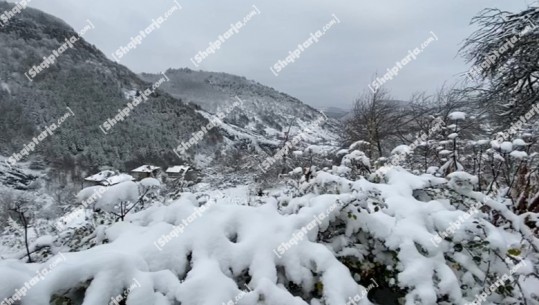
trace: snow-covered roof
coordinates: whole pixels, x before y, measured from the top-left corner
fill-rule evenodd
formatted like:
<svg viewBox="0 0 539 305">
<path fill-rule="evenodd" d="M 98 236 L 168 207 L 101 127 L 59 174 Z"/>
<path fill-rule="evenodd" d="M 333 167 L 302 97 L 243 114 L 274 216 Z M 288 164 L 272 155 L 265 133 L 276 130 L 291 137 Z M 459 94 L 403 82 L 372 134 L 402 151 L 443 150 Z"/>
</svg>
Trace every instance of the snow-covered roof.
<svg viewBox="0 0 539 305">
<path fill-rule="evenodd" d="M 144 165 L 132 170 L 132 172 L 149 173 L 150 173 L 158 169 L 160 169 L 160 167 L 149 165 Z"/>
<path fill-rule="evenodd" d="M 97 182 L 101 183 L 102 185 L 109 186 L 117 184 L 122 182 L 135 180 L 134 179 L 131 175 L 125 174 L 118 174 L 113 171 L 109 170 L 105 170 L 89 177 L 85 178 L 86 181 L 90 181 Z"/>
<path fill-rule="evenodd" d="M 93 175 L 86 178 L 84 179 L 87 181 L 101 182 L 112 176 L 116 175 L 116 173 L 114 171 L 110 170 L 105 170 Z"/>
<path fill-rule="evenodd" d="M 189 170 L 189 166 L 183 166 L 177 165 L 179 166 L 175 166 L 169 167 L 166 171 L 166 173 L 181 173 L 183 171 L 187 172 Z"/>
</svg>

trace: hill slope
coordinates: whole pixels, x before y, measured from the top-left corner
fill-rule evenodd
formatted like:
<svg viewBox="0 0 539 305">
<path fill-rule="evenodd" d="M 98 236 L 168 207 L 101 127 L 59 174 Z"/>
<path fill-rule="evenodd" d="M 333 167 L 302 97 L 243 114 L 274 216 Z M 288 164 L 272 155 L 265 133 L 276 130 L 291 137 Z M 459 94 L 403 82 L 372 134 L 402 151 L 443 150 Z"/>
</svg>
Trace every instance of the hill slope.
<svg viewBox="0 0 539 305">
<path fill-rule="evenodd" d="M 158 163 L 178 162 L 171 149 L 178 145 L 178 139 L 199 130 L 207 122 L 192 105 L 187 105 L 159 90 L 131 111 L 130 115 L 114 126 L 105 135 L 100 128 L 109 118 L 113 118 L 134 99 L 133 92 L 142 92 L 152 85 L 143 81 L 128 69 L 107 59 L 103 53 L 81 38 L 56 57 L 55 62 L 39 73 L 30 70 L 44 61 L 42 57 L 49 57 L 60 49 L 68 38 L 77 37 L 77 33 L 61 20 L 35 9 L 27 8 L 12 18 L 0 31 L 0 124 L 2 131 L 0 138 L 0 153 L 7 156 L 19 152 L 39 134 L 68 113 L 73 112 L 54 133 L 39 143 L 29 157 L 43 155 L 49 161 L 61 166 L 69 167 L 75 163 L 87 168 L 103 165 L 110 165 L 123 169 L 137 165 L 142 160 Z M 214 142 L 220 140 L 220 135 L 213 130 L 204 140 Z M 14 5 L 0 1 L 0 11 L 10 10 Z M 89 23 L 87 31 L 92 30 Z"/>
<path fill-rule="evenodd" d="M 170 82 L 164 83 L 162 89 L 175 97 L 200 106 L 204 110 L 211 113 L 218 113 L 235 101 L 229 97 L 237 96 L 244 101 L 242 106 L 226 116 L 225 122 L 241 129 L 248 134 L 252 133 L 270 140 L 275 140 L 290 128 L 290 133 L 295 134 L 300 132 L 310 123 L 323 116 L 319 111 L 303 103 L 297 99 L 256 82 L 242 77 L 223 73 L 196 71 L 185 68 L 176 70 L 170 70 L 167 74 L 170 78 Z M 334 140 L 336 136 L 335 123 L 330 120 L 313 135 L 308 141 L 312 144 Z M 143 80 L 154 83 L 160 75 L 144 73 L 140 75 Z"/>
</svg>

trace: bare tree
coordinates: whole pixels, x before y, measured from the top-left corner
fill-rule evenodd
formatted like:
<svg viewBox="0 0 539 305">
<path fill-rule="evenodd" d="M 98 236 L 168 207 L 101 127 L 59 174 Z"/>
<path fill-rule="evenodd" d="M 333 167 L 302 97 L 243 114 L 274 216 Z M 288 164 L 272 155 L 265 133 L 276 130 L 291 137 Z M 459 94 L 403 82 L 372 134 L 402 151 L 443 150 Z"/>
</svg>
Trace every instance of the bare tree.
<svg viewBox="0 0 539 305">
<path fill-rule="evenodd" d="M 29 263 L 33 263 L 31 256 L 29 245 L 28 236 L 28 230 L 30 225 L 30 221 L 31 217 L 29 212 L 31 209 L 29 205 L 31 201 L 26 195 L 22 194 L 20 195 L 11 197 L 12 199 L 11 204 L 10 202 L 8 211 L 15 215 L 17 219 L 23 227 L 24 231 L 24 242 L 27 254 L 27 260 Z"/>
<path fill-rule="evenodd" d="M 468 89 L 498 123 L 498 128 L 504 128 L 524 114 L 539 100 L 537 93 L 539 89 L 539 61 L 537 55 L 537 51 L 539 47 L 539 7 L 531 7 L 519 13 L 512 13 L 495 9 L 486 9 L 472 19 L 472 24 L 479 26 L 479 30 L 472 34 L 465 42 L 461 52 L 473 67 L 467 75 L 468 80 L 475 79 L 474 83 Z"/>
<path fill-rule="evenodd" d="M 371 144 L 367 152 L 369 158 L 380 157 L 384 155 L 384 142 L 389 142 L 389 140 L 399 138 L 400 134 L 399 128 L 403 128 L 401 124 L 404 117 L 401 111 L 403 106 L 398 102 L 390 99 L 389 92 L 382 88 L 373 92 L 369 91 L 362 94 L 355 102 L 352 118 L 348 120 L 345 126 L 345 141 L 347 145 L 357 141 L 363 140 Z"/>
</svg>

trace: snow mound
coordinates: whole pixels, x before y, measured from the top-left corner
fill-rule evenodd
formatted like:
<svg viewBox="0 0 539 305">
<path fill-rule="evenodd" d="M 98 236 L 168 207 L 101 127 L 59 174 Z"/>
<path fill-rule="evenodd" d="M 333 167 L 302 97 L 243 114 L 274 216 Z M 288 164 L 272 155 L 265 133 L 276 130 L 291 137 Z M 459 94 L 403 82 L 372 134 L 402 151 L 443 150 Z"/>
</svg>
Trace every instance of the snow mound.
<svg viewBox="0 0 539 305">
<path fill-rule="evenodd" d="M 467 115 L 463 112 L 457 111 L 455 112 L 453 112 L 448 115 L 448 118 L 452 120 L 465 120 L 466 116 Z"/>
</svg>

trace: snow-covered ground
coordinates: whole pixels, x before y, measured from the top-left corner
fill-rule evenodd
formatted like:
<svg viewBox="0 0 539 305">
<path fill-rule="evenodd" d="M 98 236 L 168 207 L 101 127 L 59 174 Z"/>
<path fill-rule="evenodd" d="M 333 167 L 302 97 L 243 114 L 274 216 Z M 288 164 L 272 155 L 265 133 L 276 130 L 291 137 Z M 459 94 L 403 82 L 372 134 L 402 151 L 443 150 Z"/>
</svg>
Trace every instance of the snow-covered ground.
<svg viewBox="0 0 539 305">
<path fill-rule="evenodd" d="M 22 305 L 46 305 L 56 295 L 80 289 L 84 292 L 84 303 L 79 295 L 69 296 L 74 302 L 89 305 L 105 304 L 131 287 L 126 297 L 128 305 L 146 304 L 228 304 L 231 299 L 237 304 L 256 304 L 262 300 L 267 304 L 346 304 L 351 299 L 357 299 L 357 304 L 375 304 L 376 296 L 365 297 L 368 283 L 397 286 L 406 291 L 403 295 L 406 305 L 418 299 L 423 304 L 436 304 L 442 295 L 447 301 L 438 304 L 462 304 L 473 301 L 482 291 L 481 280 L 490 275 L 517 277 L 524 295 L 530 295 L 536 282 L 524 276 L 533 273 L 537 257 L 531 248 L 539 246 L 539 242 L 523 225 L 524 218 L 513 214 L 502 204 L 471 189 L 478 179 L 464 172 L 455 172 L 445 179 L 426 174 L 418 176 L 396 167 L 382 168 L 372 175 L 383 177 L 379 183 L 346 179 L 355 170 L 353 160 L 369 163 L 362 152 L 352 150 L 344 156 L 341 167 L 316 172 L 310 181 L 300 178 L 295 192 L 285 194 L 287 187 L 277 188 L 268 196 L 251 196 L 249 184 L 220 189 L 203 183 L 193 188 L 194 193 L 184 192 L 178 199 L 154 203 L 135 213 L 129 213 L 123 221 L 97 227 L 92 238 L 96 245 L 88 249 L 69 252 L 54 237 L 47 235 L 33 242 L 32 246 L 49 245 L 53 255 L 39 263 L 27 264 L 18 259 L 8 258 L 0 260 L 0 297 L 22 297 Z M 138 183 L 125 182 L 112 188 L 95 202 L 101 209 L 112 212 L 118 207 L 110 203 L 137 200 Z M 483 208 L 488 206 L 512 221 L 507 228 L 493 226 Z M 414 196 L 416 190 L 434 191 L 427 202 Z M 88 199 L 92 190 L 85 190 L 78 195 L 80 199 Z M 139 187 L 156 186 L 153 177 Z M 372 270 L 386 270 L 378 274 Z M 354 261 L 362 263 L 356 267 Z"/>
</svg>

